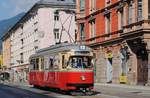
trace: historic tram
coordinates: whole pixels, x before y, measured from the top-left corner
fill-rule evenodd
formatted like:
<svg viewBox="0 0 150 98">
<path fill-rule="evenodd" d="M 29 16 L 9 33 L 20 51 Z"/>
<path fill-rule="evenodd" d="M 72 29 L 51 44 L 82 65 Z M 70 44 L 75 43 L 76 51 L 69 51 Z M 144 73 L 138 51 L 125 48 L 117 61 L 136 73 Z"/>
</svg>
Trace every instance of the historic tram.
<svg viewBox="0 0 150 98">
<path fill-rule="evenodd" d="M 47 87 L 54 88 L 67 91 L 74 90 L 89 90 L 93 89 L 94 80 L 93 65 L 93 54 L 92 50 L 88 47 L 83 45 L 75 44 L 74 44 L 65 43 L 56 45 L 37 51 L 36 54 L 32 55 L 29 60 L 30 60 L 30 64 L 29 81 L 30 84 L 36 86 L 43 87 Z"/>
</svg>

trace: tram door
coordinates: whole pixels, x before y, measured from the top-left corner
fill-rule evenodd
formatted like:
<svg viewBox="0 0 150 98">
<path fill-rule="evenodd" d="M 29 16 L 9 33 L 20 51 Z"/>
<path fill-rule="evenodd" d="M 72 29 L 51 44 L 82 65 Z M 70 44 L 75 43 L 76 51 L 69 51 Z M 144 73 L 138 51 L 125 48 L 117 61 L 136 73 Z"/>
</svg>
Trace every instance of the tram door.
<svg viewBox="0 0 150 98">
<path fill-rule="evenodd" d="M 67 64 L 67 54 L 65 53 L 61 53 L 61 57 L 60 55 L 61 59 L 61 68 L 64 68 L 62 69 L 66 68 Z"/>
<path fill-rule="evenodd" d="M 67 67 L 67 63 L 69 59 L 69 54 L 65 53 L 61 53 L 60 55 L 61 65 L 60 63 L 61 67 L 61 68 L 65 69 Z"/>
</svg>

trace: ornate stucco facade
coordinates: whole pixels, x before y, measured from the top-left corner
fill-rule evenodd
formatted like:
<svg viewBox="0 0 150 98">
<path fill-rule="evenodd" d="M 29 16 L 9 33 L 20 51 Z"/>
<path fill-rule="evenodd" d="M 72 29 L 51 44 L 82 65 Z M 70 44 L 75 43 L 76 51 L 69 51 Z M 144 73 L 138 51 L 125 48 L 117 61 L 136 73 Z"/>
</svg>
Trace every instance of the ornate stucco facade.
<svg viewBox="0 0 150 98">
<path fill-rule="evenodd" d="M 95 66 L 96 74 L 96 82 L 105 83 L 120 83 L 135 84 L 133 85 L 139 84 L 146 85 L 150 79 L 149 76 L 150 76 L 150 72 L 149 68 L 150 62 L 149 58 L 150 58 L 149 54 L 150 46 L 149 48 L 150 40 L 150 24 L 149 26 L 150 20 L 149 22 L 150 16 L 150 2 L 147 0 L 100 0 L 102 1 L 96 0 L 77 0 L 77 12 L 78 34 L 78 42 L 86 44 L 93 48 L 96 54 Z"/>
</svg>

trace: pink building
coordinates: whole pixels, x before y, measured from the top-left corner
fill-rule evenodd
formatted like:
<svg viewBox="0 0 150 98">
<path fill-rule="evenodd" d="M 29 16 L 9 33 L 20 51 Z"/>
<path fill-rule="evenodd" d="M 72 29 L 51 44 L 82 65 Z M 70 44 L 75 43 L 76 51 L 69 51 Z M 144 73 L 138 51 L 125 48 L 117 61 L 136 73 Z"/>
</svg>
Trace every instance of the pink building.
<svg viewBox="0 0 150 98">
<path fill-rule="evenodd" d="M 72 0 L 42 0 L 38 2 L 12 27 L 6 35 L 10 34 L 10 45 L 11 43 L 10 52 L 10 59 L 9 57 L 11 63 L 11 67 L 10 68 L 14 71 L 13 75 L 15 80 L 19 80 L 20 78 L 19 76 L 22 76 L 21 79 L 26 80 L 26 74 L 28 71 L 29 60 L 28 62 L 29 56 L 33 54 L 38 50 L 60 42 L 73 42 L 75 41 L 75 37 L 76 27 L 74 11 L 75 11 L 75 2 Z"/>
</svg>

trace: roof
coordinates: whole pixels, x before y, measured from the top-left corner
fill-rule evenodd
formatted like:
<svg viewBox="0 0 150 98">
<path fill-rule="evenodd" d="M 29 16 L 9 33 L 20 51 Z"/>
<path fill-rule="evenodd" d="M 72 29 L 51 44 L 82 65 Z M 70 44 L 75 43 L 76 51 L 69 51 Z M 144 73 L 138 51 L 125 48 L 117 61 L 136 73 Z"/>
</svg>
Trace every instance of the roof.
<svg viewBox="0 0 150 98">
<path fill-rule="evenodd" d="M 37 4 L 47 4 L 60 5 L 75 5 L 75 0 L 39 0 L 41 1 L 37 2 Z"/>
<path fill-rule="evenodd" d="M 76 50 L 81 51 L 79 50 L 78 50 L 80 46 L 84 46 L 86 45 L 82 45 L 74 43 L 59 43 L 61 44 L 52 45 L 46 48 L 38 50 L 37 53 L 39 53 L 45 51 L 53 50 L 53 51 L 57 50 L 61 51 L 66 50 Z M 85 52 L 86 51 L 90 51 L 91 49 L 90 48 L 86 46 Z"/>
<path fill-rule="evenodd" d="M 39 50 L 34 54 L 29 57 L 32 58 L 32 57 L 41 55 L 49 53 L 58 53 L 64 51 L 62 52 L 69 51 L 92 51 L 92 49 L 87 46 L 74 43 L 63 43 L 59 44 L 53 45 L 52 46 L 42 49 Z M 83 47 L 84 47 L 84 49 L 80 49 Z"/>
</svg>

